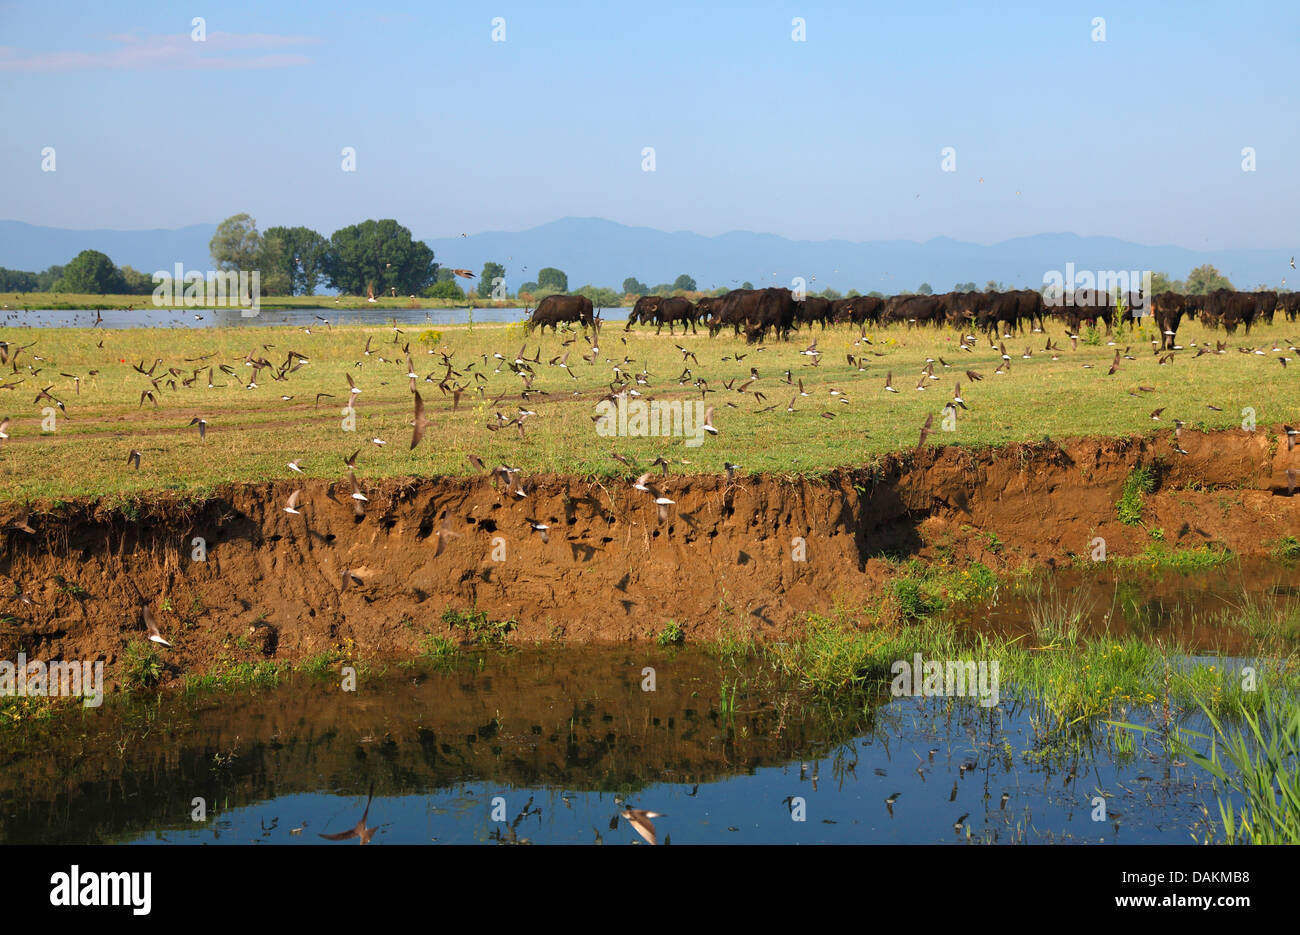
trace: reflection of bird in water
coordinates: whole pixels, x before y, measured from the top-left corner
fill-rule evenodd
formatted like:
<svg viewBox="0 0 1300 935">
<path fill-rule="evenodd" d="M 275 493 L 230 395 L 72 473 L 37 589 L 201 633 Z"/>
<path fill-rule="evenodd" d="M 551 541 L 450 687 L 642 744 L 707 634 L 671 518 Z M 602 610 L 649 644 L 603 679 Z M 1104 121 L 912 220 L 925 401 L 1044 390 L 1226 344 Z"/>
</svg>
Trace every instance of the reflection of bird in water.
<svg viewBox="0 0 1300 935">
<path fill-rule="evenodd" d="M 651 819 L 666 816 L 652 811 L 631 808 L 622 810 L 621 816 L 630 823 L 636 832 L 652 846 L 658 843 L 655 829 Z"/>
<path fill-rule="evenodd" d="M 356 837 L 360 837 L 360 844 L 364 845 L 369 843 L 378 827 L 367 828 L 366 824 L 369 810 L 373 795 L 373 780 L 369 789 L 365 810 L 355 827 L 346 831 L 332 834 L 319 834 L 321 838 L 333 841 L 347 840 Z"/>
</svg>

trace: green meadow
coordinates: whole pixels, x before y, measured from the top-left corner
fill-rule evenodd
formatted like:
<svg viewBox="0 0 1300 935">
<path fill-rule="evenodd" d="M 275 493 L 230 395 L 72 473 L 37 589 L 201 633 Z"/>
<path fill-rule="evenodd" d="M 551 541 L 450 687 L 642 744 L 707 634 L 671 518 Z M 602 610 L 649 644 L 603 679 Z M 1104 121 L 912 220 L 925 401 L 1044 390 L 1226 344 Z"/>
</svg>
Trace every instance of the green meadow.
<svg viewBox="0 0 1300 935">
<path fill-rule="evenodd" d="M 524 470 L 594 477 L 632 472 L 610 456 L 614 450 L 645 466 L 659 455 L 671 460 L 673 472 L 720 472 L 728 461 L 750 474 L 814 475 L 916 447 L 926 418 L 935 417 L 926 445 L 986 446 L 1088 435 L 1130 436 L 1170 429 L 1178 418 L 1191 430 L 1238 427 L 1249 408 L 1262 429 L 1300 417 L 1300 364 L 1283 367 L 1295 325 L 1279 321 L 1228 340 L 1227 353 L 1196 356 L 1198 347 L 1226 337 L 1194 323 L 1180 330 L 1181 352 L 1159 365 L 1149 324 L 1117 332 L 1115 347 L 1096 331 L 1082 335 L 1075 350 L 1060 324 L 1005 340 L 1010 371 L 996 374 L 1003 357 L 982 335 L 971 352 L 960 350 L 957 330 L 894 326 L 860 333 L 853 325 L 797 332 L 791 341 L 750 345 L 731 335 L 655 335 L 652 328 L 605 325 L 594 349 L 580 331 L 525 335 L 521 325 L 366 327 L 265 327 L 117 330 L 0 328 L 11 355 L 0 383 L 0 418 L 10 417 L 9 440 L 0 442 L 0 500 L 136 494 L 161 489 L 200 494 L 222 483 L 286 478 L 288 461 L 299 458 L 307 476 L 337 478 L 345 457 L 360 448 L 356 474 L 364 478 L 470 474 L 469 454 Z M 642 400 L 706 402 L 718 432 L 696 447 L 685 437 L 601 437 L 592 418 L 620 372 Z M 430 426 L 419 448 L 409 450 L 413 404 L 403 347 L 408 343 Z M 944 410 L 959 380 L 966 405 L 944 429 Z M 274 373 L 292 350 L 308 358 L 304 366 L 278 380 Z M 465 387 L 458 406 L 438 386 L 447 373 L 446 359 L 455 370 L 447 384 Z M 535 374 L 526 400 L 526 380 L 508 365 L 524 357 Z M 522 437 L 514 425 L 492 432 L 487 426 L 516 417 L 527 408 Z M 349 374 L 357 387 L 354 423 L 348 423 Z M 1113 376 L 1106 375 L 1117 348 L 1131 355 Z M 270 361 L 252 388 L 250 358 Z M 1054 362 L 1043 349 L 1048 335 L 1063 348 Z M 206 440 L 187 424 L 198 416 L 208 421 Z M 142 452 L 138 471 L 126 464 L 131 449 Z M 37 395 L 47 387 L 65 409 Z M 921 372 L 933 357 L 935 381 Z M 567 352 L 567 369 L 549 363 Z M 817 356 L 802 353 L 816 339 Z M 884 390 L 888 372 L 897 393 Z"/>
</svg>

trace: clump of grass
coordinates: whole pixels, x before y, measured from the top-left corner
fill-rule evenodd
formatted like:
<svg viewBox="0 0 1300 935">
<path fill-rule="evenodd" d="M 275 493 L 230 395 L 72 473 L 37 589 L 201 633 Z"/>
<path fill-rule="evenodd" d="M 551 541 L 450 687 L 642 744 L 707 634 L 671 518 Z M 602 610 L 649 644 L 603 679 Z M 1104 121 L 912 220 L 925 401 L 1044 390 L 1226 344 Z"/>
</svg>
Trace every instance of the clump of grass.
<svg viewBox="0 0 1300 935">
<path fill-rule="evenodd" d="M 56 574 L 55 579 L 57 586 L 59 592 L 73 596 L 75 598 L 80 599 L 88 596 L 88 591 L 78 583 L 64 578 Z"/>
<path fill-rule="evenodd" d="M 1114 556 L 1111 560 L 1115 566 L 1155 570 L 1167 570 L 1187 573 L 1201 571 L 1229 562 L 1234 558 L 1233 553 L 1225 548 L 1217 548 L 1210 546 L 1200 546 L 1182 549 L 1172 548 L 1159 542 L 1151 542 L 1136 556 Z"/>
<path fill-rule="evenodd" d="M 276 686 L 289 668 L 288 664 L 266 659 L 261 660 L 230 662 L 200 675 L 187 675 L 183 683 L 185 691 L 229 691 L 241 689 L 264 688 Z"/>
<path fill-rule="evenodd" d="M 1262 703 L 1256 711 L 1240 703 L 1235 713 L 1243 726 L 1227 728 L 1206 703 L 1201 705 L 1214 733 L 1209 735 L 1184 730 L 1175 740 L 1174 748 L 1213 775 L 1217 781 L 1242 800 L 1240 811 L 1229 796 L 1217 795 L 1226 843 L 1279 844 L 1300 844 L 1300 706 L 1280 700 L 1265 686 L 1260 692 Z M 1211 740 L 1208 754 L 1193 749 L 1186 736 Z"/>
<path fill-rule="evenodd" d="M 1092 601 L 1082 589 L 1074 590 L 1064 597 L 1053 587 L 1047 595 L 1034 598 L 1029 603 L 1030 618 L 1034 635 L 1043 646 L 1074 645 L 1078 643 L 1080 634 L 1093 609 Z"/>
<path fill-rule="evenodd" d="M 127 645 L 123 653 L 123 683 L 128 690 L 152 688 L 160 682 L 164 669 L 163 661 L 159 653 L 150 644 L 140 641 L 133 641 Z"/>
<path fill-rule="evenodd" d="M 728 628 L 722 632 L 712 641 L 704 646 L 705 650 L 715 654 L 725 660 L 731 660 L 747 658 L 755 656 L 759 650 L 758 644 L 753 634 L 739 632 L 734 629 Z"/>
<path fill-rule="evenodd" d="M 1293 535 L 1289 535 L 1279 538 L 1270 543 L 1270 553 L 1275 560 L 1289 562 L 1300 560 L 1300 539 Z"/>
<path fill-rule="evenodd" d="M 1120 522 L 1126 525 L 1138 525 L 1141 521 L 1144 503 L 1144 496 L 1155 491 L 1155 474 L 1149 466 L 1143 466 L 1134 469 L 1126 479 L 1123 486 L 1120 499 L 1117 503 L 1117 512 Z"/>
<path fill-rule="evenodd" d="M 458 650 L 456 642 L 448 637 L 434 634 L 426 634 L 422 639 L 420 645 L 420 652 L 421 656 L 436 660 L 445 660 L 455 656 Z"/>
<path fill-rule="evenodd" d="M 1276 656 L 1285 656 L 1293 652 L 1300 641 L 1300 603 L 1293 599 L 1282 601 L 1266 599 L 1262 596 L 1243 591 L 1240 601 L 1226 611 L 1220 613 L 1216 622 L 1248 635 L 1265 653 Z"/>
<path fill-rule="evenodd" d="M 685 634 L 683 628 L 674 620 L 668 622 L 656 638 L 657 645 L 664 647 L 684 644 L 685 639 Z"/>
<path fill-rule="evenodd" d="M 479 646 L 501 646 L 507 644 L 509 633 L 517 627 L 516 620 L 491 621 L 485 611 L 459 611 L 449 608 L 442 615 L 442 620 L 451 630 L 462 629 L 472 643 Z"/>
<path fill-rule="evenodd" d="M 347 655 L 337 650 L 326 650 L 309 657 L 300 664 L 298 668 L 307 674 L 319 677 L 333 674 L 337 665 L 347 659 Z"/>
<path fill-rule="evenodd" d="M 922 582 L 916 579 L 904 578 L 895 580 L 892 587 L 893 595 L 901 620 L 906 623 L 926 619 L 937 609 L 925 595 L 922 586 Z"/>
</svg>

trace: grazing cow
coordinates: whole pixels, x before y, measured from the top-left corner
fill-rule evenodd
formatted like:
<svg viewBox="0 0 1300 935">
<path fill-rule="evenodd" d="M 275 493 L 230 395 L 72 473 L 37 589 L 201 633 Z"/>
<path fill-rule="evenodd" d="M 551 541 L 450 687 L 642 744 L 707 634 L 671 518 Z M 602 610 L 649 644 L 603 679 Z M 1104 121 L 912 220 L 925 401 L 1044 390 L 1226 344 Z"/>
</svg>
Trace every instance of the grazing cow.
<svg viewBox="0 0 1300 935">
<path fill-rule="evenodd" d="M 1041 331 L 1045 323 L 1045 307 L 1042 294 L 1036 290 L 1017 290 L 1011 294 L 1017 296 L 1018 306 L 1017 312 L 1019 324 L 1028 321 L 1032 330 Z"/>
<path fill-rule="evenodd" d="M 885 305 L 885 299 L 875 296 L 858 296 L 832 301 L 832 313 L 833 321 L 838 322 L 848 321 L 860 325 L 868 322 L 874 324 L 879 321 Z"/>
<path fill-rule="evenodd" d="M 732 325 L 735 334 L 739 335 L 740 329 L 745 323 L 746 308 L 757 302 L 758 290 L 739 289 L 730 291 L 722 297 L 714 298 L 709 304 L 709 315 L 708 324 L 711 338 L 716 336 L 725 325 Z"/>
<path fill-rule="evenodd" d="M 748 343 L 761 342 L 770 328 L 774 331 L 779 340 L 788 340 L 795 323 L 795 303 L 792 292 L 787 288 L 778 288 L 770 287 L 759 291 L 757 301 L 747 307 L 745 320 L 746 326 L 746 339 Z"/>
<path fill-rule="evenodd" d="M 629 315 L 625 331 L 630 330 L 633 324 L 644 324 L 652 320 L 655 312 L 664 298 L 656 295 L 646 295 L 638 299 Z"/>
<path fill-rule="evenodd" d="M 1279 294 L 1278 305 L 1283 311 L 1287 321 L 1295 321 L 1300 314 L 1300 293 L 1294 292 Z"/>
<path fill-rule="evenodd" d="M 978 329 L 990 333 L 1002 325 L 1012 328 L 1019 328 L 1022 318 L 1022 305 L 1031 312 L 1036 306 L 1032 298 L 1022 296 L 1019 292 L 966 292 L 950 294 L 949 301 L 952 310 L 949 315 L 949 321 L 953 323 L 963 322 L 972 324 Z"/>
<path fill-rule="evenodd" d="M 733 290 L 710 304 L 711 316 L 709 322 L 710 337 L 716 336 L 725 325 L 731 325 L 737 335 L 745 327 L 747 340 L 751 342 L 763 339 L 769 329 L 774 329 L 780 339 L 787 340 L 795 322 L 795 304 L 792 292 L 786 288 L 769 288 L 759 290 Z"/>
<path fill-rule="evenodd" d="M 943 297 L 930 295 L 902 295 L 892 297 L 886 304 L 880 320 L 885 324 L 902 321 L 910 325 L 933 324 L 943 321 L 946 305 Z"/>
<path fill-rule="evenodd" d="M 1212 320 L 1208 313 L 1206 302 L 1207 296 L 1203 294 L 1185 294 L 1184 299 L 1184 313 L 1188 320 L 1198 320 L 1212 328 L 1217 325 L 1217 320 Z"/>
<path fill-rule="evenodd" d="M 696 311 L 697 321 L 708 326 L 719 313 L 722 297 L 709 296 L 705 296 L 696 301 Z"/>
<path fill-rule="evenodd" d="M 596 328 L 592 302 L 587 296 L 554 294 L 546 297 L 541 301 L 526 324 L 526 333 L 539 325 L 543 332 L 546 326 L 551 326 L 553 331 L 557 331 L 559 322 L 579 322 L 585 327 Z"/>
<path fill-rule="evenodd" d="M 695 305 L 688 299 L 681 297 L 668 297 L 661 301 L 653 313 L 653 320 L 657 325 L 656 334 L 661 333 L 662 325 L 667 322 L 670 327 L 670 334 L 674 333 L 674 323 L 679 322 L 683 323 L 683 332 L 689 323 L 692 333 L 696 333 L 696 324 L 698 313 Z"/>
<path fill-rule="evenodd" d="M 976 291 L 950 293 L 950 303 L 949 321 L 959 327 L 964 328 L 972 326 L 978 327 L 977 323 L 983 321 L 987 316 L 986 312 L 990 305 L 990 294 Z"/>
<path fill-rule="evenodd" d="M 1151 309 L 1157 326 L 1161 333 L 1161 350 L 1171 350 L 1175 347 L 1176 333 L 1186 309 L 1186 296 L 1173 292 L 1162 292 L 1152 298 Z"/>
<path fill-rule="evenodd" d="M 1238 325 L 1243 324 L 1248 335 L 1256 313 L 1257 304 L 1253 294 L 1238 292 L 1224 288 L 1216 290 L 1206 297 L 1202 320 L 1211 326 L 1222 325 L 1227 334 L 1234 334 Z"/>
<path fill-rule="evenodd" d="M 823 297 L 808 295 L 801 301 L 796 301 L 796 321 L 800 324 L 806 324 L 810 327 L 814 322 L 820 322 L 824 330 L 832 315 L 832 305 L 831 301 Z"/>
<path fill-rule="evenodd" d="M 1272 325 L 1279 297 L 1277 292 L 1269 291 L 1260 291 L 1253 293 L 1256 305 L 1254 320 L 1262 320 Z"/>
<path fill-rule="evenodd" d="M 1085 323 L 1094 328 L 1099 321 L 1104 323 L 1106 335 L 1111 335 L 1115 317 L 1115 307 L 1109 294 L 1101 290 L 1093 289 L 1081 289 L 1065 295 L 1057 309 L 1057 314 L 1068 326 L 1072 334 L 1078 334 L 1078 329 Z"/>
</svg>

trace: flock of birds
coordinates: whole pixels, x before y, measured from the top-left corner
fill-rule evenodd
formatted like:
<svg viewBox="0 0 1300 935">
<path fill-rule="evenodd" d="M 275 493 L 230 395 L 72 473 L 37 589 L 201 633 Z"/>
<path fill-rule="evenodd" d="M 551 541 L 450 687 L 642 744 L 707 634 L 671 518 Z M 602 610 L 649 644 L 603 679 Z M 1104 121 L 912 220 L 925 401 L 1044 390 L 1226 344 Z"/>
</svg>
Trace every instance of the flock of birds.
<svg viewBox="0 0 1300 935">
<path fill-rule="evenodd" d="M 354 409 L 367 388 L 361 377 L 369 363 L 401 370 L 412 398 L 409 450 L 415 450 L 427 437 L 433 420 L 421 390 L 440 392 L 445 412 L 458 412 L 466 396 L 485 401 L 493 416 L 484 429 L 492 434 L 509 430 L 521 440 L 549 395 L 593 399 L 591 392 L 552 393 L 537 385 L 541 373 L 551 371 L 562 380 L 577 381 L 577 359 L 591 368 L 609 366 L 608 390 L 598 398 L 616 402 L 651 397 L 656 380 L 646 364 L 634 360 L 625 335 L 620 360 L 602 356 L 599 332 L 567 332 L 556 355 L 543 362 L 541 345 L 529 356 L 527 342 L 514 355 L 498 351 L 458 362 L 455 350 L 434 347 L 424 353 L 438 358 L 432 371 L 422 376 L 401 328 L 393 327 L 392 341 L 382 348 L 368 335 L 342 385 L 314 393 L 314 409 L 324 400 L 343 400 Z M 287 403 L 297 398 L 293 383 L 311 363 L 313 354 L 266 344 L 230 361 L 216 361 L 216 351 L 166 365 L 163 357 L 130 365 L 141 380 L 137 409 L 150 404 L 156 409 L 185 390 L 216 390 L 234 384 L 251 393 L 269 384 L 283 386 L 278 399 Z M 703 429 L 712 437 L 721 433 L 713 421 L 719 406 L 735 408 L 752 396 L 755 414 L 783 408 L 768 398 L 784 388 L 791 395 L 784 412 L 796 413 L 804 400 L 827 399 L 821 418 L 836 419 L 835 406 L 848 406 L 863 388 L 842 383 L 814 393 L 792 369 L 784 369 L 779 377 L 767 377 L 752 363 L 747 377 L 718 380 L 715 386 L 703 374 L 697 350 L 675 343 L 683 368 L 675 380 L 678 391 L 689 388 L 707 402 L 711 393 L 720 401 L 706 408 Z M 36 341 L 22 344 L 0 339 L 0 390 L 35 392 L 32 403 L 54 405 L 69 420 L 68 397 L 81 398 L 83 383 L 101 375 L 99 368 L 77 374 L 57 369 L 58 376 L 71 382 L 64 387 L 44 374 L 49 362 Z M 669 522 L 674 504 L 664 484 L 673 461 L 660 454 L 644 470 L 633 455 L 612 450 L 608 456 L 631 470 L 628 487 L 654 505 L 659 524 Z M 942 415 L 972 410 L 963 389 L 987 379 L 981 371 L 928 355 L 921 364 L 914 392 L 932 392 L 945 370 L 956 370 L 951 397 L 942 406 Z M 536 489 L 519 468 L 502 463 L 491 467 L 475 453 L 465 455 L 473 469 L 488 476 L 507 501 L 525 501 Z M 1151 340 L 1156 366 L 1166 366 L 1182 353 L 1196 358 L 1229 354 L 1225 341 L 1165 350 L 1158 335 Z M 369 499 L 355 472 L 362 448 L 342 458 L 348 499 L 357 519 L 364 517 Z M 865 332 L 858 334 L 846 356 L 851 374 L 868 373 L 868 358 L 886 356 Z M 649 844 L 659 843 L 653 820 L 664 816 L 651 810 L 624 808 L 618 814 Z M 1275 358 L 1284 370 L 1300 349 L 1290 338 L 1270 345 L 1236 347 L 1240 354 Z M 319 836 L 330 841 L 357 839 L 367 845 L 377 829 L 368 825 L 373 785 L 361 818 L 351 830 Z M 1013 357 L 1004 343 L 1016 337 L 1005 333 L 998 342 L 989 336 L 988 347 L 997 354 L 994 376 L 1011 376 Z M 138 608 L 149 641 L 172 648 L 143 595 Z M 1112 337 L 1108 344 L 1116 347 L 1106 377 L 1138 364 L 1141 357 Z M 461 535 L 445 510 L 435 532 L 435 557 Z M 1040 352 L 1026 346 L 1019 359 L 1047 358 L 1057 362 L 1068 352 L 1049 336 Z M 797 352 L 807 368 L 821 367 L 824 354 L 815 339 Z M 284 503 L 283 513 L 300 517 L 305 507 L 302 488 L 294 488 Z M 184 425 L 205 443 L 211 423 L 205 415 L 195 415 Z M 11 533 L 36 534 L 26 508 L 6 527 Z M 773 345 L 723 355 L 720 362 L 741 363 L 751 354 L 776 353 Z M 357 571 L 344 568 L 338 577 L 341 592 L 365 584 Z M 962 334 L 955 351 L 974 355 L 980 344 L 975 334 Z M 933 412 L 919 428 L 918 453 L 935 430 Z M 549 526 L 539 518 L 526 521 L 543 543 L 549 542 Z M 0 417 L 0 445 L 10 440 L 15 418 Z M 1173 450 L 1186 456 L 1179 440 L 1185 421 L 1174 417 Z M 145 454 L 132 446 L 126 462 L 138 472 Z M 1289 496 L 1300 484 L 1300 470 L 1286 469 Z M 305 475 L 304 458 L 295 458 L 285 465 L 290 474 Z M 333 325 L 319 315 L 320 324 L 301 328 L 305 338 Z M 879 392 L 899 395 L 891 368 Z M 1287 450 L 1295 448 L 1300 430 L 1284 426 Z M 727 485 L 733 485 L 741 465 L 726 461 Z M 1128 395 L 1154 394 L 1155 387 L 1140 383 Z M 1152 410 L 1150 420 L 1163 422 L 1168 405 Z M 1080 335 L 1066 332 L 1071 352 L 1078 350 Z M 31 606 L 35 599 L 20 589 L 15 598 Z M 388 442 L 375 435 L 368 441 L 381 450 Z M 508 373 L 510 384 L 501 389 L 495 377 Z M 890 813 L 898 794 L 885 801 Z"/>
<path fill-rule="evenodd" d="M 540 344 L 530 357 L 527 342 L 514 355 L 496 351 L 458 362 L 454 348 L 429 348 L 424 354 L 438 358 L 432 371 L 422 376 L 402 328 L 392 326 L 392 341 L 381 347 L 370 334 L 345 375 L 345 386 L 315 392 L 314 409 L 327 399 L 345 399 L 347 411 L 354 411 L 365 391 L 361 375 L 370 364 L 401 370 L 412 400 L 409 450 L 417 449 L 428 433 L 432 418 L 420 387 L 432 387 L 442 395 L 444 412 L 456 412 L 467 395 L 486 402 L 493 415 L 484 427 L 490 434 L 511 430 L 521 440 L 548 396 L 585 397 L 579 389 L 553 394 L 536 384 L 544 371 L 576 382 L 574 351 L 589 368 L 609 367 L 608 391 L 598 398 L 614 403 L 641 398 L 651 401 L 655 378 L 643 361 L 639 366 L 624 335 L 621 355 L 602 357 L 599 330 L 565 333 L 559 352 L 544 363 Z M 143 381 L 136 406 L 161 408 L 163 400 L 187 390 L 216 390 L 233 384 L 253 393 L 267 384 L 284 385 L 278 399 L 286 403 L 298 398 L 291 385 L 312 362 L 312 354 L 267 343 L 228 361 L 218 361 L 216 350 L 167 365 L 162 357 L 130 364 Z M 675 378 L 676 391 L 698 392 L 705 403 L 713 393 L 721 401 L 706 407 L 702 429 L 714 438 L 721 433 L 713 421 L 719 405 L 733 409 L 750 396 L 760 415 L 781 407 L 768 399 L 783 387 L 792 394 L 784 412 L 795 413 L 803 400 L 821 397 L 831 404 L 819 416 L 834 420 L 836 405 L 852 405 L 847 384 L 832 385 L 816 394 L 788 367 L 779 378 L 765 376 L 751 363 L 747 377 L 711 381 L 695 370 L 703 370 L 697 351 L 677 343 L 683 370 Z M 7 367 L 0 388 L 15 393 L 30 381 L 38 388 L 31 402 L 56 406 L 69 420 L 68 391 L 80 398 L 83 383 L 101 374 L 99 368 L 80 373 L 55 371 L 70 383 L 63 390 L 46 372 L 49 362 L 36 341 L 22 344 L 0 339 L 0 367 Z M 672 461 L 660 454 L 645 470 L 632 455 L 611 449 L 609 456 L 635 472 L 627 481 L 633 493 L 653 503 L 659 524 L 669 523 L 675 503 L 663 486 Z M 503 462 L 491 467 L 475 453 L 465 455 L 473 469 L 489 476 L 506 501 L 525 501 L 536 488 L 520 469 Z M 355 471 L 362 448 L 343 457 L 344 487 L 356 519 L 364 518 L 369 499 Z M 1179 354 L 1223 356 L 1230 351 L 1224 341 L 1165 350 L 1159 334 L 1150 339 L 1157 366 L 1169 365 Z M 852 374 L 866 373 L 869 358 L 886 356 L 864 331 L 855 338 L 846 356 Z M 924 358 L 914 392 L 929 392 L 955 364 L 940 356 Z M 1240 354 L 1275 357 L 1284 369 L 1300 347 L 1289 339 L 1267 345 L 1237 347 Z M 1116 349 L 1106 374 L 1109 378 L 1140 360 L 1130 344 L 1121 349 L 1115 335 L 1107 342 Z M 1015 338 L 1009 333 L 987 343 L 996 354 L 995 376 L 1010 376 L 1013 359 L 1004 342 Z M 973 408 L 959 375 L 940 413 L 945 416 Z M 444 510 L 436 532 L 435 556 L 441 555 L 451 541 L 462 535 Z M 1049 336 L 1040 352 L 1026 346 L 1019 358 L 1059 360 L 1068 352 Z M 808 368 L 820 368 L 824 354 L 815 338 L 797 352 Z M 299 517 L 305 508 L 302 489 L 294 488 L 283 505 L 284 513 Z M 752 354 L 773 353 L 774 345 L 761 345 L 748 351 L 721 355 L 720 362 L 741 363 Z M 193 415 L 185 426 L 206 442 L 211 423 L 205 415 Z M 527 524 L 545 545 L 551 530 L 543 518 L 527 517 Z M 974 354 L 979 344 L 975 334 L 962 334 L 955 353 Z M 920 425 L 917 454 L 934 432 L 934 412 Z M 1172 448 L 1186 456 L 1180 440 L 1185 420 L 1173 417 Z M 342 569 L 339 589 L 365 584 L 355 571 Z M 959 367 L 967 388 L 987 378 L 978 369 Z M 304 338 L 333 327 L 327 318 L 317 315 L 318 325 L 301 327 Z M 139 472 L 145 454 L 140 448 L 130 447 L 125 463 Z M 0 446 L 11 438 L 15 419 L 0 417 Z M 151 639 L 168 646 L 146 609 L 143 617 Z M 1300 469 L 1287 469 L 1288 496 L 1300 485 Z M 898 394 L 893 369 L 887 371 L 881 393 Z M 33 534 L 27 511 L 9 529 Z M 1287 424 L 1284 430 L 1288 450 L 1295 447 L 1300 431 Z M 305 474 L 302 457 L 286 463 L 289 473 Z M 742 465 L 726 461 L 728 489 Z M 1167 405 L 1151 410 L 1150 420 L 1164 422 Z M 1155 393 L 1155 387 L 1139 383 L 1128 395 Z M 1071 352 L 1077 351 L 1080 335 L 1067 332 Z M 381 450 L 388 441 L 373 435 L 368 441 Z M 502 388 L 495 377 L 508 373 L 509 384 Z"/>
</svg>

